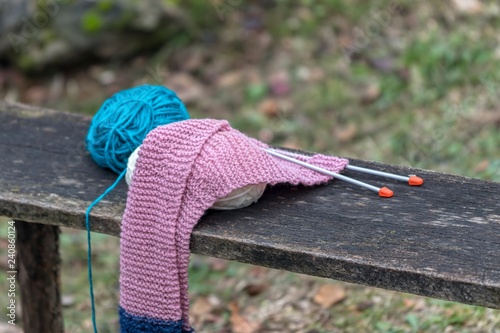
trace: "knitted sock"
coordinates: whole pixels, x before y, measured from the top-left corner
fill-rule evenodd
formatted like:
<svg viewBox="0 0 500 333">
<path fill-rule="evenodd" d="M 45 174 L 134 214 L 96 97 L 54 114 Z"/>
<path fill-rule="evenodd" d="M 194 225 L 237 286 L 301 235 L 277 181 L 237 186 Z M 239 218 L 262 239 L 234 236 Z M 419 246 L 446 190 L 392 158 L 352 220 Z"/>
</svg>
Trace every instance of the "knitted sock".
<svg viewBox="0 0 500 333">
<path fill-rule="evenodd" d="M 226 121 L 206 119 L 202 120 L 188 120 L 158 127 L 149 133 L 141 147 L 128 197 L 122 224 L 121 240 L 120 309 L 121 333 L 162 332 L 194 332 L 189 323 L 188 274 L 190 236 L 194 226 L 208 208 L 217 200 L 227 195 L 233 190 L 250 184 L 267 183 L 272 185 L 285 182 L 293 184 L 313 185 L 328 182 L 331 177 L 271 156 L 259 148 L 266 145 L 231 128 Z M 342 170 L 349 162 L 345 159 L 317 154 L 313 156 L 294 155 L 294 157 L 336 172 Z"/>
</svg>

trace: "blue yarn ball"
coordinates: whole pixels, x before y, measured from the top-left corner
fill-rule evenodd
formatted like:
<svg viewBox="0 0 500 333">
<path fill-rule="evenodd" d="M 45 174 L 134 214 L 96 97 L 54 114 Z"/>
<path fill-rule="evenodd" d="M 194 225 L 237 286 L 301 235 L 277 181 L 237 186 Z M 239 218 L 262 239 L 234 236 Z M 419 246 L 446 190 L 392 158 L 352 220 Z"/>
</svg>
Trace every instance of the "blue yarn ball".
<svg viewBox="0 0 500 333">
<path fill-rule="evenodd" d="M 92 119 L 86 139 L 86 145 L 91 156 L 99 166 L 109 168 L 118 173 L 125 171 L 129 156 L 142 142 L 148 133 L 158 126 L 189 119 L 189 115 L 184 105 L 174 92 L 162 86 L 143 85 L 115 93 L 112 97 L 106 100 Z"/>
</svg>

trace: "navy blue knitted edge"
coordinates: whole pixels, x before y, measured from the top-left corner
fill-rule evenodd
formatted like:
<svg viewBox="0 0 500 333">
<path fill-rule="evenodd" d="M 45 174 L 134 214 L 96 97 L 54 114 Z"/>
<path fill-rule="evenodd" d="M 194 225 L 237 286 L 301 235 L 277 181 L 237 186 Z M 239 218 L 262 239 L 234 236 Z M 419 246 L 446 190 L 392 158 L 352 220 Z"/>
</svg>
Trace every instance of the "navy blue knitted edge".
<svg viewBox="0 0 500 333">
<path fill-rule="evenodd" d="M 183 320 L 175 321 L 166 321 L 159 319 L 152 318 L 133 315 L 128 313 L 120 306 L 119 309 L 120 333 L 195 333 L 194 329 L 185 330 L 183 327 Z"/>
</svg>

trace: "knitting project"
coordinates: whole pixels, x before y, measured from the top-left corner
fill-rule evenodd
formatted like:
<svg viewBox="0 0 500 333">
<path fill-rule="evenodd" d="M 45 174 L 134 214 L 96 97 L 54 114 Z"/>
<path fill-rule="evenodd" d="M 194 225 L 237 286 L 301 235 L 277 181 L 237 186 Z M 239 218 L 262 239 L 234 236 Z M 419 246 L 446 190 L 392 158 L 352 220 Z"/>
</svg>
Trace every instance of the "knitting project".
<svg viewBox="0 0 500 333">
<path fill-rule="evenodd" d="M 273 185 L 279 183 L 314 185 L 327 182 L 331 177 L 271 156 L 260 148 L 268 148 L 264 143 L 246 136 L 240 132 L 231 128 L 227 121 L 205 119 L 201 120 L 187 120 L 158 127 L 149 133 L 142 144 L 129 191 L 122 224 L 121 239 L 120 306 L 119 310 L 121 333 L 159 332 L 163 333 L 194 332 L 189 323 L 188 275 L 190 236 L 193 228 L 208 208 L 235 189 L 252 184 L 265 183 Z M 321 155 L 307 156 L 294 154 L 294 157 L 338 173 L 349 163 L 346 159 Z"/>
</svg>

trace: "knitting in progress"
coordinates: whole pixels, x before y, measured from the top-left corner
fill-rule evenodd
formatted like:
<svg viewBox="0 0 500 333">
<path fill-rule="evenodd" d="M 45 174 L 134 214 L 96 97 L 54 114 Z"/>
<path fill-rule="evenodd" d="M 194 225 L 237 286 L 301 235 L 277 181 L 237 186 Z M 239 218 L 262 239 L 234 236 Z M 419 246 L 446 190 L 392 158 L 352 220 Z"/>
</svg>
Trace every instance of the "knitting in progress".
<svg viewBox="0 0 500 333">
<path fill-rule="evenodd" d="M 266 145 L 231 128 L 227 121 L 205 119 L 201 120 L 186 120 L 158 127 L 150 132 L 142 143 L 130 186 L 122 223 L 120 265 L 120 324 L 122 333 L 161 332 L 194 332 L 189 323 L 188 270 L 190 252 L 189 245 L 192 230 L 207 209 L 219 199 L 225 197 L 234 190 L 250 185 L 263 183 L 272 185 L 280 183 L 301 184 L 310 186 L 328 182 L 332 177 L 308 169 L 288 161 L 276 158 L 262 150 Z M 338 173 L 348 165 L 347 159 L 322 155 L 306 156 L 294 154 L 294 158 Z"/>
<path fill-rule="evenodd" d="M 234 190 L 225 197 L 218 199 L 209 209 L 222 210 L 230 210 L 243 208 L 248 206 L 257 201 L 263 194 L 266 188 L 267 184 L 263 183 L 253 184 L 240 188 Z M 126 182 L 130 186 L 138 157 L 139 152 L 141 147 L 139 146 L 131 155 L 128 160 L 127 169 L 125 177 Z"/>
<path fill-rule="evenodd" d="M 142 85 L 115 93 L 112 97 L 106 100 L 92 119 L 86 139 L 86 146 L 93 160 L 102 167 L 108 168 L 119 174 L 115 182 L 88 206 L 85 215 L 87 235 L 87 252 L 89 287 L 91 306 L 93 330 L 97 333 L 97 326 L 95 314 L 95 303 L 93 289 L 90 220 L 90 214 L 94 206 L 113 190 L 125 175 L 127 170 L 127 161 L 131 153 L 138 147 L 149 132 L 158 126 L 167 124 L 177 121 L 188 119 L 189 115 L 185 106 L 174 92 L 163 86 L 149 85 Z"/>
</svg>

